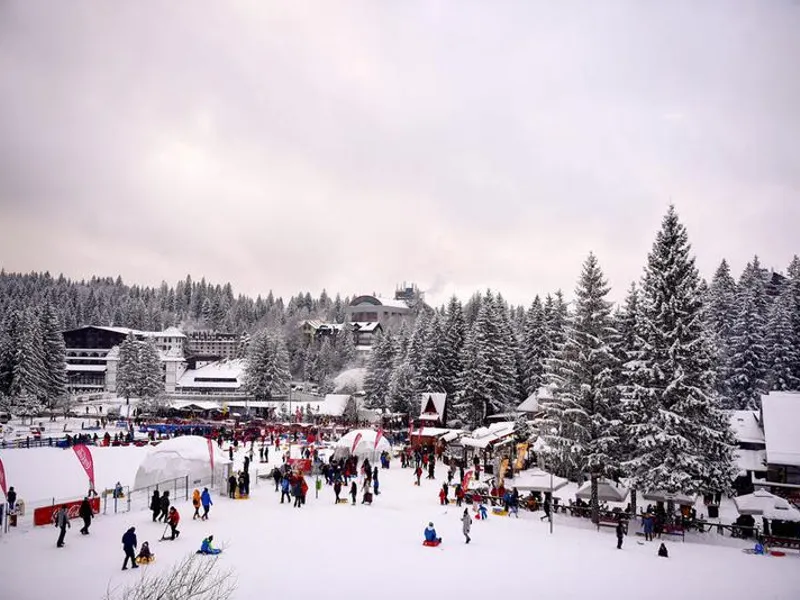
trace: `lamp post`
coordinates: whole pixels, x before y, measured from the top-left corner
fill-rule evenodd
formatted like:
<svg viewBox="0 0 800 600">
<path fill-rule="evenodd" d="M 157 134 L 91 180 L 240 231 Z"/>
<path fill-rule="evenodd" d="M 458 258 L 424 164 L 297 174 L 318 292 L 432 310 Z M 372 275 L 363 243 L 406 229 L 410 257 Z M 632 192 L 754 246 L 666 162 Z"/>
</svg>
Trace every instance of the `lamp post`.
<svg viewBox="0 0 800 600">
<path fill-rule="evenodd" d="M 554 533 L 553 532 L 553 512 L 554 508 L 553 493 L 553 474 L 551 469 L 550 474 L 550 505 L 551 507 L 549 515 L 549 526 L 550 534 Z"/>
</svg>

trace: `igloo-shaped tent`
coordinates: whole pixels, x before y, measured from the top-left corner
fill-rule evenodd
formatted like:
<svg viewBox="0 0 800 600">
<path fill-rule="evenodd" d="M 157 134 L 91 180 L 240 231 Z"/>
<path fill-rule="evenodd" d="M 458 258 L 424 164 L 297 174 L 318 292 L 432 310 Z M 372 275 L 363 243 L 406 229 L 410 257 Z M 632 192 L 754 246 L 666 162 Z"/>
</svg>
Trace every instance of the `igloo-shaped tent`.
<svg viewBox="0 0 800 600">
<path fill-rule="evenodd" d="M 211 459 L 212 453 L 214 467 L 213 480 L 214 486 L 223 481 L 231 461 L 219 449 L 216 443 L 209 444 L 209 440 L 199 436 L 179 436 L 163 442 L 152 448 L 140 465 L 135 476 L 134 489 L 142 489 L 175 479 L 188 476 L 189 486 L 212 485 L 212 472 Z"/>
<path fill-rule="evenodd" d="M 352 454 L 359 457 L 371 457 L 375 454 L 379 454 L 384 451 L 391 451 L 391 445 L 382 435 L 376 448 L 375 443 L 377 431 L 370 429 L 359 429 L 350 431 L 337 442 L 335 452 L 336 456 L 348 456 Z M 352 447 L 359 435 L 361 436 L 355 448 Z"/>
</svg>

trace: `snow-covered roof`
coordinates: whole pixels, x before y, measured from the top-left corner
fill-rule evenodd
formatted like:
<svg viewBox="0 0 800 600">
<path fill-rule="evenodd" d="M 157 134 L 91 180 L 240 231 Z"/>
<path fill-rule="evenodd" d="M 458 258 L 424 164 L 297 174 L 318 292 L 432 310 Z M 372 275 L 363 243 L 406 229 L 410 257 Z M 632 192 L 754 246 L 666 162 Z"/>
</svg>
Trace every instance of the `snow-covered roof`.
<svg viewBox="0 0 800 600">
<path fill-rule="evenodd" d="M 339 417 L 343 416 L 351 396 L 348 394 L 327 394 L 325 397 L 324 402 L 320 408 L 319 414 L 327 416 Z"/>
<path fill-rule="evenodd" d="M 765 440 L 763 431 L 758 420 L 758 411 L 730 411 L 729 416 L 730 424 L 735 436 L 736 440 L 741 443 L 752 443 L 763 444 Z"/>
<path fill-rule="evenodd" d="M 482 449 L 486 448 L 493 443 L 509 436 L 513 434 L 515 429 L 515 422 L 498 422 L 485 427 L 477 428 L 469 437 L 463 437 L 460 442 L 462 445 Z"/>
<path fill-rule="evenodd" d="M 243 376 L 246 365 L 246 359 L 230 359 L 210 363 L 197 369 L 187 369 L 177 382 L 177 387 L 217 388 L 228 387 L 233 389 L 241 386 Z M 218 380 L 216 381 L 204 381 L 206 380 Z M 218 381 L 222 379 L 227 381 Z"/>
<path fill-rule="evenodd" d="M 351 325 L 360 332 L 374 332 L 375 329 L 380 326 L 380 322 L 351 322 Z"/>
<path fill-rule="evenodd" d="M 431 403 L 435 411 L 436 418 L 440 419 L 443 417 L 446 401 L 446 393 L 435 392 L 435 393 L 426 392 L 426 393 L 421 394 L 420 403 L 420 419 L 426 418 L 425 415 L 435 415 L 426 409 Z"/>
<path fill-rule="evenodd" d="M 203 410 L 221 409 L 221 405 L 219 402 L 209 401 L 170 401 L 169 406 L 178 410 L 190 408 L 197 408 Z"/>
<path fill-rule="evenodd" d="M 519 491 L 539 491 L 541 492 L 560 489 L 569 483 L 567 479 L 556 476 L 537 468 L 533 468 L 516 473 L 513 479 L 509 478 L 505 479 L 505 485 L 508 489 L 516 487 Z"/>
<path fill-rule="evenodd" d="M 391 308 L 405 309 L 405 312 L 409 310 L 408 304 L 402 300 L 397 300 L 379 296 L 367 295 L 363 295 L 355 298 L 350 303 L 349 307 L 376 306 L 375 301 L 377 301 L 379 305 Z"/>
<path fill-rule="evenodd" d="M 66 364 L 66 370 L 70 372 L 103 372 L 107 370 L 107 365 L 81 364 Z"/>
<path fill-rule="evenodd" d="M 538 394 L 539 393 L 535 392 L 532 394 L 518 406 L 516 410 L 519 412 L 523 412 L 532 413 L 538 412 L 539 407 L 538 398 Z"/>
<path fill-rule="evenodd" d="M 734 498 L 735 505 L 740 514 L 761 515 L 768 519 L 777 519 L 785 521 L 800 521 L 800 511 L 789 503 L 786 499 L 776 496 L 765 490 L 756 490 L 754 493 Z"/>
<path fill-rule="evenodd" d="M 619 485 L 611 481 L 601 479 L 598 483 L 598 500 L 608 502 L 624 502 L 629 492 L 628 488 Z M 581 485 L 576 493 L 576 497 L 583 499 L 591 499 L 591 480 L 587 480 L 584 484 Z"/>
<path fill-rule="evenodd" d="M 740 472 L 759 471 L 766 471 L 766 451 L 762 450 L 749 450 L 737 449 L 734 453 L 735 460 L 737 467 Z"/>
<path fill-rule="evenodd" d="M 103 326 L 90 326 L 94 328 L 125 335 L 133 334 L 137 336 L 158 338 L 165 337 L 177 337 L 182 338 L 187 337 L 180 330 L 172 326 L 161 332 L 153 331 L 143 331 L 125 327 Z"/>
<path fill-rule="evenodd" d="M 190 485 L 196 485 L 205 482 L 211 483 L 212 478 L 212 455 L 217 481 L 222 475 L 222 465 L 231 463 L 228 459 L 219 449 L 216 444 L 209 444 L 207 439 L 199 436 L 180 436 L 165 441 L 152 448 L 140 465 L 135 477 L 134 488 L 141 489 L 171 480 L 180 477 L 189 476 Z"/>
<path fill-rule="evenodd" d="M 762 403 L 763 421 L 767 460 L 769 464 L 800 466 L 800 392 L 771 392 L 761 397 Z"/>
</svg>

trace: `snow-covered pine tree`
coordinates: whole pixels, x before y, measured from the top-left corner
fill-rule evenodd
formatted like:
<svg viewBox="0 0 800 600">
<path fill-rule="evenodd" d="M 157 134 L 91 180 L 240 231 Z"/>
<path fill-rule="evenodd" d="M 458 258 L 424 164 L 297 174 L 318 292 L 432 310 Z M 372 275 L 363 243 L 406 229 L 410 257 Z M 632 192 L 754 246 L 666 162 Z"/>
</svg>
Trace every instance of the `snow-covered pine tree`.
<svg viewBox="0 0 800 600">
<path fill-rule="evenodd" d="M 548 358 L 555 357 L 565 340 L 569 311 L 567 304 L 564 299 L 562 291 L 558 290 L 554 296 L 547 295 L 544 308 L 544 313 L 547 330 L 547 336 Z"/>
<path fill-rule="evenodd" d="M 795 379 L 800 380 L 800 258 L 795 254 L 787 270 L 788 279 L 786 284 L 790 298 L 786 301 L 789 305 L 789 311 L 791 315 L 792 329 L 792 345 L 794 349 L 796 357 L 792 369 L 792 374 Z"/>
<path fill-rule="evenodd" d="M 41 325 L 43 336 L 43 356 L 46 375 L 46 380 L 48 404 L 51 409 L 58 405 L 63 406 L 64 400 L 68 395 L 67 390 L 66 361 L 66 348 L 62 331 L 57 313 L 49 302 L 41 312 Z"/>
<path fill-rule="evenodd" d="M 448 362 L 447 340 L 443 329 L 442 318 L 438 312 L 434 312 L 428 320 L 427 329 L 423 337 L 425 346 L 422 351 L 422 359 L 417 375 L 416 387 L 419 392 L 446 392 L 448 369 Z"/>
<path fill-rule="evenodd" d="M 336 339 L 336 343 L 337 361 L 340 365 L 342 369 L 348 368 L 356 358 L 356 350 L 353 332 L 349 324 L 345 323 L 337 334 Z"/>
<path fill-rule="evenodd" d="M 137 343 L 138 359 L 138 369 L 136 387 L 136 396 L 143 400 L 151 400 L 161 395 L 164 391 L 163 371 L 159 353 L 154 341 L 151 339 Z"/>
<path fill-rule="evenodd" d="M 548 352 L 547 332 L 543 307 L 540 297 L 537 294 L 526 314 L 523 335 L 523 374 L 526 396 L 536 393 L 544 383 L 545 361 Z"/>
<path fill-rule="evenodd" d="M 119 346 L 116 379 L 116 391 L 117 395 L 126 399 L 127 404 L 131 397 L 136 397 L 139 387 L 139 374 L 140 370 L 139 359 L 139 342 L 131 332 Z"/>
<path fill-rule="evenodd" d="M 409 340 L 405 358 L 405 363 L 408 368 L 413 380 L 412 382 L 415 392 L 418 391 L 418 379 L 423 360 L 427 347 L 427 343 L 428 325 L 432 317 L 433 311 L 427 310 L 421 310 L 416 319 L 412 333 Z"/>
<path fill-rule="evenodd" d="M 407 360 L 410 343 L 410 335 L 405 321 L 403 321 L 395 337 L 394 356 L 389 389 L 389 396 L 392 410 L 413 417 L 417 415 L 419 411 L 415 397 L 413 374 Z"/>
<path fill-rule="evenodd" d="M 444 321 L 445 351 L 445 390 L 449 398 L 453 398 L 458 388 L 458 379 L 461 368 L 459 358 L 466 334 L 466 326 L 461 303 L 456 296 L 452 296 L 448 304 Z"/>
<path fill-rule="evenodd" d="M 16 352 L 16 348 L 18 344 L 21 312 L 17 310 L 9 310 L 0 325 L 0 395 L 9 396 L 13 377 Z"/>
<path fill-rule="evenodd" d="M 316 369 L 315 376 L 317 384 L 321 387 L 327 383 L 334 371 L 334 363 L 335 359 L 333 346 L 328 336 L 325 336 L 320 344 L 319 351 L 316 362 Z"/>
<path fill-rule="evenodd" d="M 546 377 L 553 390 L 553 400 L 543 405 L 543 416 L 538 429 L 546 432 L 544 438 L 554 457 L 556 464 L 567 470 L 567 475 L 572 477 L 581 472 L 589 472 L 591 479 L 591 505 L 593 523 L 599 519 L 598 484 L 601 475 L 614 476 L 619 474 L 621 421 L 619 397 L 617 385 L 619 362 L 611 346 L 616 336 L 611 314 L 611 303 L 606 300 L 609 288 L 594 254 L 590 254 L 584 263 L 582 272 L 576 291 L 575 307 L 567 321 L 564 343 L 554 358 L 548 361 Z"/>
<path fill-rule="evenodd" d="M 364 384 L 365 400 L 368 408 L 389 409 L 389 396 L 395 349 L 395 340 L 390 330 L 386 330 L 383 334 L 379 334 L 374 344 L 368 360 Z"/>
<path fill-rule="evenodd" d="M 737 287 L 735 318 L 730 339 L 729 382 L 731 404 L 727 407 L 738 410 L 758 410 L 760 406 L 760 396 L 767 392 L 767 352 L 765 342 L 766 324 L 764 317 L 767 311 L 767 298 L 759 261 L 756 257 L 753 262 L 747 264 Z"/>
<path fill-rule="evenodd" d="M 38 317 L 31 308 L 21 311 L 19 322 L 19 332 L 15 352 L 11 383 L 9 394 L 12 398 L 16 411 L 20 414 L 32 417 L 40 413 L 47 399 L 47 374 L 44 361 L 43 344 L 43 337 Z"/>
<path fill-rule="evenodd" d="M 491 401 L 491 393 L 484 375 L 488 368 L 484 353 L 484 347 L 473 339 L 475 325 L 467 332 L 460 358 L 461 370 L 458 382 L 458 391 L 453 400 L 449 423 L 451 426 L 472 429 L 480 426 L 485 422 L 489 405 Z"/>
<path fill-rule="evenodd" d="M 270 400 L 287 395 L 291 378 L 288 367 L 289 363 L 288 353 L 283 339 L 279 334 L 263 329 L 254 335 L 250 344 L 244 376 L 244 390 L 258 401 Z"/>
<path fill-rule="evenodd" d="M 794 375 L 793 368 L 798 360 L 798 349 L 794 344 L 792 322 L 792 288 L 788 285 L 784 285 L 771 307 L 767 329 L 766 342 L 767 363 L 769 367 L 767 378 L 768 389 L 783 391 L 796 390 L 800 389 L 800 380 Z"/>
<path fill-rule="evenodd" d="M 735 472 L 732 460 L 734 441 L 726 415 L 719 409 L 713 394 L 714 376 L 711 347 L 702 319 L 702 301 L 699 290 L 699 276 L 685 229 L 671 205 L 648 258 L 642 282 L 637 319 L 637 358 L 628 364 L 630 386 L 625 388 L 626 434 L 637 443 L 636 452 L 625 464 L 636 489 L 663 490 L 670 493 L 724 492 L 730 488 Z"/>
<path fill-rule="evenodd" d="M 724 258 L 716 271 L 706 295 L 705 316 L 712 335 L 716 359 L 716 370 L 717 374 L 715 388 L 723 407 L 731 405 L 731 391 L 729 386 L 730 376 L 730 357 L 732 341 L 733 325 L 736 316 L 737 302 L 737 290 L 736 283 L 731 274 L 728 262 Z"/>
</svg>

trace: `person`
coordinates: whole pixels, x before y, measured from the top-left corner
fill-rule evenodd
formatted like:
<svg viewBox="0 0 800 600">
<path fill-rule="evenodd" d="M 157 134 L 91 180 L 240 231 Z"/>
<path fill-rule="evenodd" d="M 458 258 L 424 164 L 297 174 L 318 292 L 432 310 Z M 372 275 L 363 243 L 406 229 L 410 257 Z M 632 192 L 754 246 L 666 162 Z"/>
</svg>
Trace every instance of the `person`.
<svg viewBox="0 0 800 600">
<path fill-rule="evenodd" d="M 355 480 L 351 481 L 350 493 L 352 500 L 352 505 L 356 505 L 357 491 L 357 485 Z"/>
<path fill-rule="evenodd" d="M 17 498 L 17 494 L 13 486 L 10 486 L 8 490 L 7 497 L 7 501 L 9 510 L 14 511 Z"/>
<path fill-rule="evenodd" d="M 438 496 L 439 494 L 440 505 L 446 505 L 447 503 L 447 485 L 445 482 L 440 490 Z"/>
<path fill-rule="evenodd" d="M 372 505 L 373 496 L 368 485 L 363 486 L 363 493 L 362 504 Z"/>
<path fill-rule="evenodd" d="M 112 495 L 113 499 L 118 499 L 123 497 L 123 488 L 120 482 L 118 481 L 115 485 Z"/>
<path fill-rule="evenodd" d="M 233 446 L 230 446 L 229 449 L 229 459 L 232 463 L 233 461 L 233 455 L 234 451 Z"/>
<path fill-rule="evenodd" d="M 480 517 L 480 520 L 484 520 L 485 521 L 488 517 L 488 511 L 487 507 L 483 504 L 481 503 L 478 508 L 478 512 Z"/>
<path fill-rule="evenodd" d="M 171 531 L 171 540 L 175 540 L 179 536 L 180 532 L 177 528 L 177 526 L 180 520 L 180 516 L 176 508 L 174 506 L 169 509 L 168 523 L 170 527 Z"/>
<path fill-rule="evenodd" d="M 281 499 L 280 503 L 284 503 L 284 497 L 290 504 L 291 502 L 290 487 L 290 483 L 289 478 L 284 474 L 281 480 Z"/>
<path fill-rule="evenodd" d="M 645 541 L 653 541 L 654 521 L 654 516 L 648 511 L 645 515 L 643 519 L 643 528 L 645 537 Z"/>
<path fill-rule="evenodd" d="M 278 467 L 274 467 L 272 471 L 272 476 L 275 483 L 275 492 L 278 492 L 281 480 L 281 475 L 280 471 Z"/>
<path fill-rule="evenodd" d="M 211 499 L 210 492 L 205 487 L 201 495 L 201 502 L 203 509 L 203 514 L 201 518 L 204 521 L 208 519 L 210 507 L 213 503 Z"/>
<path fill-rule="evenodd" d="M 543 506 L 544 514 L 540 519 L 541 522 L 541 520 L 550 519 L 551 506 L 550 505 L 550 498 L 546 496 L 545 501 Z"/>
<path fill-rule="evenodd" d="M 625 532 L 624 525 L 622 519 L 617 521 L 616 529 L 617 545 L 617 549 L 622 549 L 623 537 Z"/>
<path fill-rule="evenodd" d="M 192 495 L 192 504 L 194 509 L 193 520 L 200 518 L 199 512 L 201 504 L 200 493 L 199 489 L 194 489 Z"/>
<path fill-rule="evenodd" d="M 421 485 L 420 481 L 422 473 L 422 467 L 418 465 L 415 470 L 414 473 L 416 478 L 415 485 L 419 486 Z"/>
<path fill-rule="evenodd" d="M 169 491 L 165 491 L 162 495 L 160 500 L 161 506 L 161 513 L 158 520 L 167 523 L 169 512 L 170 504 Z"/>
<path fill-rule="evenodd" d="M 236 498 L 237 479 L 235 475 L 232 473 L 228 479 L 228 492 L 229 498 L 234 499 Z"/>
<path fill-rule="evenodd" d="M 135 527 L 130 527 L 123 536 L 122 539 L 123 548 L 125 553 L 125 558 L 123 563 L 122 570 L 127 570 L 127 564 L 129 559 L 133 568 L 139 568 L 136 562 L 135 549 L 137 545 L 137 538 L 135 532 Z"/>
<path fill-rule="evenodd" d="M 83 528 L 80 529 L 80 533 L 84 535 L 89 535 L 89 528 L 93 517 L 93 513 L 88 497 L 85 497 L 80 506 L 79 511 L 79 515 L 83 520 L 84 524 Z"/>
<path fill-rule="evenodd" d="M 136 560 L 136 564 L 143 563 L 147 563 L 151 562 L 155 559 L 155 555 L 150 551 L 149 544 L 146 540 L 142 545 L 142 546 Z"/>
<path fill-rule="evenodd" d="M 302 503 L 302 485 L 301 480 L 298 476 L 292 486 L 292 494 L 294 497 L 294 507 L 301 507 Z"/>
<path fill-rule="evenodd" d="M 471 540 L 469 533 L 471 528 L 472 519 L 467 508 L 466 507 L 461 518 L 462 524 L 462 530 L 464 535 L 466 539 L 466 544 L 469 544 Z"/>
<path fill-rule="evenodd" d="M 218 555 L 223 551 L 212 546 L 213 539 L 213 535 L 210 535 L 202 541 L 200 550 L 196 553 L 207 555 Z"/>
<path fill-rule="evenodd" d="M 438 537 L 433 523 L 429 521 L 428 527 L 424 531 L 425 541 L 428 543 L 433 543 L 438 544 L 442 542 L 442 538 Z"/>
<path fill-rule="evenodd" d="M 57 543 L 57 547 L 60 548 L 64 546 L 64 541 L 67 527 L 71 527 L 69 520 L 67 505 L 62 505 L 55 515 L 54 517 L 55 525 L 60 531 Z"/>
<path fill-rule="evenodd" d="M 668 558 L 668 551 L 664 543 L 662 542 L 658 550 L 658 556 Z"/>
<path fill-rule="evenodd" d="M 153 516 L 152 521 L 156 522 L 161 512 L 160 497 L 159 492 L 157 489 L 153 491 L 153 493 L 150 504 L 150 508 L 152 512 Z"/>
<path fill-rule="evenodd" d="M 335 495 L 335 504 L 338 504 L 340 499 L 340 495 L 342 486 L 341 479 L 337 478 L 334 483 L 333 488 Z"/>
<path fill-rule="evenodd" d="M 378 470 L 377 466 L 373 468 L 372 483 L 373 481 L 373 490 L 375 495 L 379 495 L 379 489 Z"/>
<path fill-rule="evenodd" d="M 456 484 L 455 492 L 456 502 L 456 507 L 461 507 L 464 500 L 465 495 L 463 490 L 460 484 Z"/>
</svg>

